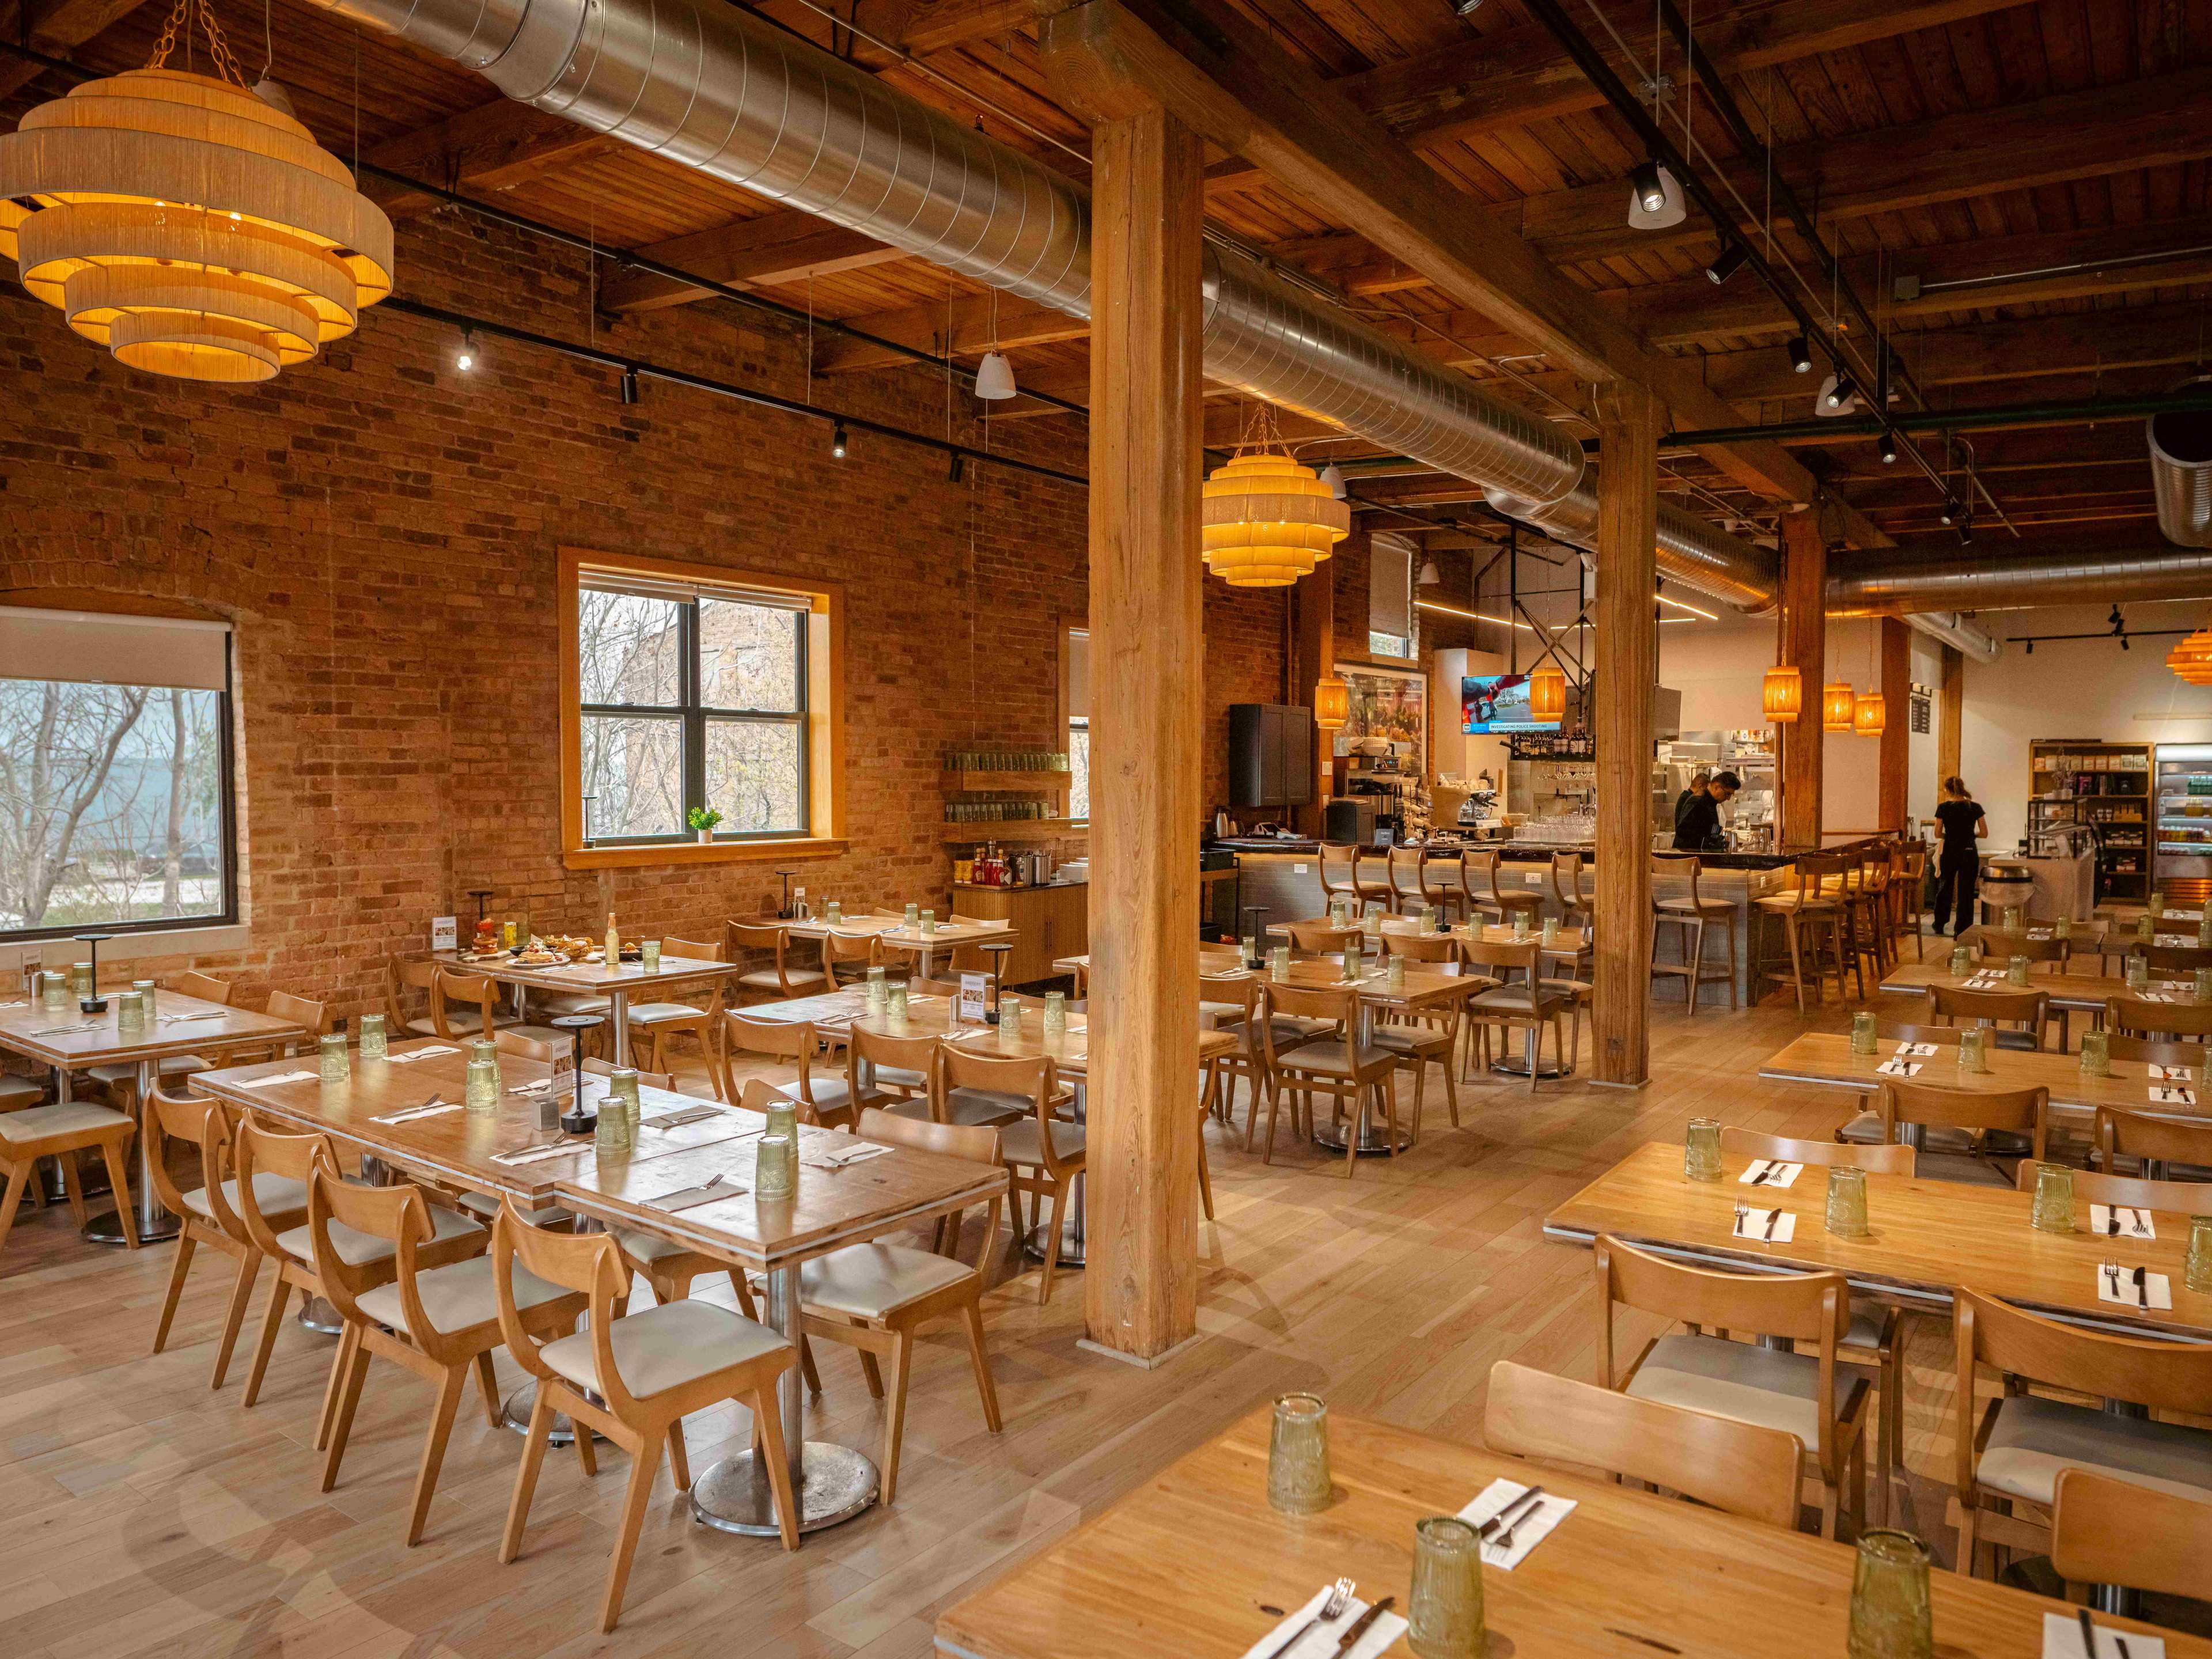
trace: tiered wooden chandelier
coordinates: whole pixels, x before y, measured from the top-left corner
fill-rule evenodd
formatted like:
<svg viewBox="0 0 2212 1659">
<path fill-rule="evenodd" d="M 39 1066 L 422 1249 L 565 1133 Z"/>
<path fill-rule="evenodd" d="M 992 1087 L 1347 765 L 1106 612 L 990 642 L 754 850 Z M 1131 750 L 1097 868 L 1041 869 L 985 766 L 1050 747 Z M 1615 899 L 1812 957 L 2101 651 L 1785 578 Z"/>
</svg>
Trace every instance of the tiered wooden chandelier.
<svg viewBox="0 0 2212 1659">
<path fill-rule="evenodd" d="M 1203 486 L 1203 556 L 1210 570 L 1233 586 L 1288 586 L 1314 569 L 1350 532 L 1349 503 L 1339 500 L 1313 469 L 1303 465 L 1280 447 L 1271 405 L 1259 404 L 1243 452 L 1207 477 Z"/>
<path fill-rule="evenodd" d="M 2166 659 L 2167 666 L 2184 682 L 2194 685 L 2212 684 L 2212 624 L 2184 638 L 2170 653 Z"/>
<path fill-rule="evenodd" d="M 351 173 L 295 119 L 248 88 L 205 0 L 178 0 L 148 68 L 84 83 L 27 113 L 15 133 L 0 136 L 0 252 L 15 257 L 27 289 L 64 311 L 72 329 L 133 368 L 177 378 L 229 384 L 261 382 L 354 330 L 360 311 L 391 292 L 393 234 L 386 214 L 356 190 Z M 163 68 L 180 34 L 198 26 L 219 78 Z"/>
</svg>

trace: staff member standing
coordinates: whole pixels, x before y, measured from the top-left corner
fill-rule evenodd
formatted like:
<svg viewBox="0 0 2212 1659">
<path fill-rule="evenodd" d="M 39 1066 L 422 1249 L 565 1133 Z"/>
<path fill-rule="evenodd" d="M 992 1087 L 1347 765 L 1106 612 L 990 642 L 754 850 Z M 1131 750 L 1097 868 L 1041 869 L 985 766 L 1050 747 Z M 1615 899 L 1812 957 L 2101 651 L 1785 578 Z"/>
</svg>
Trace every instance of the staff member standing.
<svg viewBox="0 0 2212 1659">
<path fill-rule="evenodd" d="M 1698 852 L 1723 848 L 1726 844 L 1719 819 L 1719 807 L 1735 794 L 1741 784 L 1738 776 L 1731 771 L 1723 771 L 1711 778 L 1706 793 L 1691 794 L 1680 808 L 1673 844 L 1676 851 Z"/>
<path fill-rule="evenodd" d="M 1935 812 L 1942 834 L 1935 911 L 1937 934 L 1943 935 L 1946 914 L 1954 914 L 1954 935 L 1963 933 L 1972 925 L 1978 872 L 1978 841 L 1989 834 L 1984 811 L 1971 797 L 1962 780 L 1955 775 L 1944 781 L 1942 799 Z"/>
</svg>

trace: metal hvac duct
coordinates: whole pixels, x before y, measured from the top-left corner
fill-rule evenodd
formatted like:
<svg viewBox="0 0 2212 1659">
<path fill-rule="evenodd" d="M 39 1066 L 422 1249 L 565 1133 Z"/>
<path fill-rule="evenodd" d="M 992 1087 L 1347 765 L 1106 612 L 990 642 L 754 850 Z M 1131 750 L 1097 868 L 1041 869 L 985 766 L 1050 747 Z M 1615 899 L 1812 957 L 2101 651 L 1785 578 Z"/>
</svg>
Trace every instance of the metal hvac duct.
<svg viewBox="0 0 2212 1659">
<path fill-rule="evenodd" d="M 2180 552 L 2166 548 L 2082 554 L 2079 550 L 2022 542 L 1999 554 L 1966 558 L 1955 556 L 1895 555 L 1861 561 L 1827 581 L 1827 613 L 1833 617 L 2020 608 L 2044 605 L 2212 598 L 2212 550 Z"/>
<path fill-rule="evenodd" d="M 1978 660 L 1994 661 L 2002 652 L 2002 643 L 1966 617 L 1952 612 L 1905 614 L 1902 620 L 1912 629 L 1949 646 Z"/>
<path fill-rule="evenodd" d="M 2158 523 L 2164 537 L 2179 546 L 2212 549 L 2212 411 L 2165 412 L 2148 418 L 2147 430 Z M 2212 376 L 2200 376 L 2184 386 L 2212 382 Z"/>
<path fill-rule="evenodd" d="M 1778 588 L 1778 561 L 1771 551 L 1735 538 L 1663 501 L 1658 506 L 1656 562 L 1660 574 L 1719 598 L 1741 611 L 1756 615 L 1773 609 Z M 1556 501 L 1541 505 L 1498 490 L 1486 490 L 1489 504 L 1507 515 L 1533 524 L 1559 540 L 1581 548 L 1595 550 L 1599 514 L 1598 496 L 1594 483 L 1586 477 L 1573 491 Z"/>
</svg>

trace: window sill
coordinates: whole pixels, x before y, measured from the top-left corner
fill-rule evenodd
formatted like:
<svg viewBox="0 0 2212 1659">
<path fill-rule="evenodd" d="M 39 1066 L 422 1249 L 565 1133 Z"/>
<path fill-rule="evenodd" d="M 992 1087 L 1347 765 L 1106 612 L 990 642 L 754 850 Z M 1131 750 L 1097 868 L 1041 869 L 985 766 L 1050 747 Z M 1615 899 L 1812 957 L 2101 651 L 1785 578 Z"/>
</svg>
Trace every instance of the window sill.
<svg viewBox="0 0 2212 1659">
<path fill-rule="evenodd" d="M 797 837 L 780 840 L 701 843 L 696 842 L 566 848 L 562 856 L 565 868 L 588 869 L 818 859 L 841 855 L 849 849 L 848 839 L 835 837 Z"/>
<path fill-rule="evenodd" d="M 100 940 L 100 960 L 103 964 L 145 959 L 202 956 L 243 951 L 250 946 L 250 934 L 246 924 L 214 921 L 204 927 L 120 934 Z M 59 960 L 80 949 L 70 939 L 59 938 L 0 943 L 0 966 L 15 969 L 26 960 Z"/>
</svg>

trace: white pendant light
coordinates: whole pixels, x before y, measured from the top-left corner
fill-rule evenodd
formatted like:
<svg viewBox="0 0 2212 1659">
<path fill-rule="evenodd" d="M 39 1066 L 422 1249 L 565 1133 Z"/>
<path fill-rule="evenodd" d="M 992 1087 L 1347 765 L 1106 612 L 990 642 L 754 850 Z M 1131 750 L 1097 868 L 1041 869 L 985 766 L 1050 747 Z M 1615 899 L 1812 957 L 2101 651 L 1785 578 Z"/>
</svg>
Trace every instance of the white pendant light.
<svg viewBox="0 0 2212 1659">
<path fill-rule="evenodd" d="M 1682 224 L 1686 216 L 1684 196 L 1679 181 L 1667 167 L 1655 161 L 1646 161 L 1632 174 L 1632 190 L 1626 222 L 1633 228 L 1658 230 Z"/>
<path fill-rule="evenodd" d="M 979 364 L 975 378 L 975 394 L 978 398 L 991 401 L 1011 399 L 1018 394 L 1015 379 L 1008 360 L 994 349 L 985 355 Z"/>
<path fill-rule="evenodd" d="M 1321 482 L 1327 485 L 1333 498 L 1341 501 L 1346 498 L 1348 491 L 1346 477 L 1340 465 L 1332 460 L 1324 468 L 1320 475 Z"/>
<path fill-rule="evenodd" d="M 1441 583 L 1440 571 L 1433 558 L 1428 558 L 1422 565 L 1417 580 L 1419 586 L 1436 586 Z"/>
</svg>

